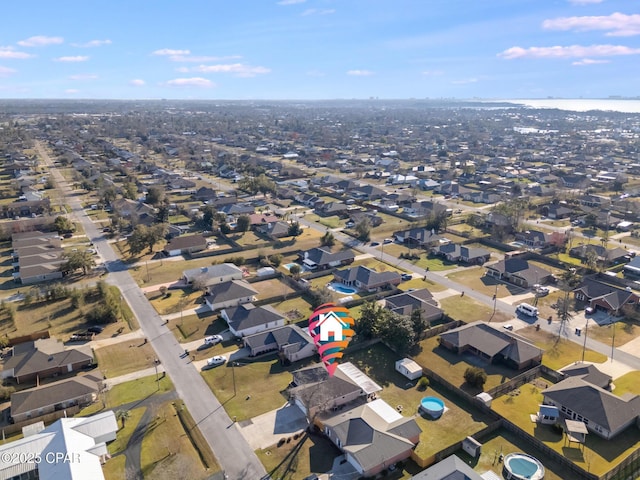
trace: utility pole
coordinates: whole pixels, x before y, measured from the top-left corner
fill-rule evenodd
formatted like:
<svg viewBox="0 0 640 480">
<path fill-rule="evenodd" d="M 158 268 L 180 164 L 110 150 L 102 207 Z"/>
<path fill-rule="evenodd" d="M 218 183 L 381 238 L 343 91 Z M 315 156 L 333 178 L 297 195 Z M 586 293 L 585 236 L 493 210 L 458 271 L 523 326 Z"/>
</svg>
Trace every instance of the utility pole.
<svg viewBox="0 0 640 480">
<path fill-rule="evenodd" d="M 585 357 L 586 346 L 588 331 L 588 321 L 589 319 L 587 317 L 585 327 L 585 332 L 583 345 L 582 358 L 582 363 L 584 363 Z"/>
</svg>

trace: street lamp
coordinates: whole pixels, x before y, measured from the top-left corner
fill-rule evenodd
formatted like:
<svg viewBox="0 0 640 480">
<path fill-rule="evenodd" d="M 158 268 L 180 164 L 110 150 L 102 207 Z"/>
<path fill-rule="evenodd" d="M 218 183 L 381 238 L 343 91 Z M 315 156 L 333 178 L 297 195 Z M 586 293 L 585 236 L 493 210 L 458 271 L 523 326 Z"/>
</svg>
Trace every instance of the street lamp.
<svg viewBox="0 0 640 480">
<path fill-rule="evenodd" d="M 588 330 L 588 322 L 589 318 L 586 318 L 585 331 L 583 346 L 582 357 L 582 363 L 584 363 L 586 347 L 587 338 Z"/>
<path fill-rule="evenodd" d="M 155 372 L 156 376 L 157 385 L 157 389 L 159 392 L 159 383 L 158 366 L 160 362 L 159 359 L 155 358 L 154 361 Z"/>
<path fill-rule="evenodd" d="M 236 362 L 231 362 L 232 370 L 233 386 L 234 392 L 234 396 L 236 396 L 236 385 L 235 374 L 235 370 Z"/>
</svg>

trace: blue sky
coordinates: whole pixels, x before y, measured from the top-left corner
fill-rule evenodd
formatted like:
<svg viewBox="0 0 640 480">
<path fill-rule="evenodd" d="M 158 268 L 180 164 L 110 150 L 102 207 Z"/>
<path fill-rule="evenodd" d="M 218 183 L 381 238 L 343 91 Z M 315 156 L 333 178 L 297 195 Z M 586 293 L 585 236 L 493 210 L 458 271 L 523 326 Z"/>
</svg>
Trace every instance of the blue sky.
<svg viewBox="0 0 640 480">
<path fill-rule="evenodd" d="M 156 0 L 26 0 L 3 2 L 0 35 L 0 98 L 138 98 L 265 99 L 404 98 L 514 98 L 640 96 L 640 4 L 634 0 Z"/>
</svg>

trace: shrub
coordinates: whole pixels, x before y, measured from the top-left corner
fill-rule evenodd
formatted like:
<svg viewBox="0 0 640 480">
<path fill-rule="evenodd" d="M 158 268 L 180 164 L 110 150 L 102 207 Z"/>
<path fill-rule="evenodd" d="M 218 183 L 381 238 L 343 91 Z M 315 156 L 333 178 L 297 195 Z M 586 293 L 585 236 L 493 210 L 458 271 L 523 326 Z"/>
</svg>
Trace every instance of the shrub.
<svg viewBox="0 0 640 480">
<path fill-rule="evenodd" d="M 2 401 L 9 400 L 11 395 L 15 390 L 15 388 L 11 386 L 1 386 L 0 384 L 0 401 Z"/>
<path fill-rule="evenodd" d="M 417 385 L 419 390 L 423 391 L 427 389 L 430 383 L 428 378 L 426 376 L 422 376 L 419 380 Z"/>
<path fill-rule="evenodd" d="M 278 267 L 279 267 L 283 259 L 283 256 L 280 254 L 274 254 L 269 257 L 269 259 L 272 265 L 277 268 Z"/>
<path fill-rule="evenodd" d="M 465 370 L 464 377 L 465 381 L 470 385 L 482 389 L 487 379 L 487 376 L 483 369 L 476 367 L 470 367 Z"/>
</svg>

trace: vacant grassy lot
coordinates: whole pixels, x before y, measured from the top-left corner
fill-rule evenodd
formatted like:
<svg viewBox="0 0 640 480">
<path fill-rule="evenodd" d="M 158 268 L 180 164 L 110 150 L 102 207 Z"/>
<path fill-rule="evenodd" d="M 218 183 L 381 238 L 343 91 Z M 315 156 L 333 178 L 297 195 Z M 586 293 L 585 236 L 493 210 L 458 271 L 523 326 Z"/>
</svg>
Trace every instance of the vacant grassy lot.
<svg viewBox="0 0 640 480">
<path fill-rule="evenodd" d="M 157 312 L 161 315 L 176 313 L 181 311 L 193 309 L 201 306 L 202 302 L 203 292 L 198 290 L 194 290 L 189 287 L 184 289 L 173 289 L 168 291 L 164 296 L 159 291 L 148 293 L 145 295 Z"/>
<path fill-rule="evenodd" d="M 378 395 L 393 407 L 401 409 L 404 416 L 412 416 L 417 414 L 420 401 L 425 395 L 436 395 L 445 401 L 448 410 L 439 420 L 435 421 L 425 418 L 418 414 L 415 418 L 422 430 L 421 440 L 416 449 L 417 453 L 424 458 L 434 454 L 453 443 L 459 441 L 485 427 L 489 418 L 467 405 L 461 405 L 459 399 L 451 397 L 447 392 L 436 385 L 430 386 L 426 391 L 422 391 L 415 387 L 415 381 L 411 382 L 395 370 L 395 361 L 401 358 L 381 343 L 347 355 L 343 359 L 353 363 L 384 389 Z"/>
<path fill-rule="evenodd" d="M 480 266 L 474 267 L 469 267 L 464 270 L 446 275 L 451 280 L 457 282 L 466 286 L 470 289 L 474 290 L 489 296 L 496 294 L 498 298 L 524 293 L 525 290 L 520 287 L 499 281 L 493 277 L 485 275 L 486 269 Z"/>
<path fill-rule="evenodd" d="M 185 314 L 181 317 L 176 318 L 169 321 L 168 327 L 180 342 L 190 342 L 206 336 L 220 333 L 228 327 L 224 320 L 220 319 L 218 314 L 213 312 L 204 312 L 197 314 Z"/>
<path fill-rule="evenodd" d="M 258 291 L 257 298 L 261 300 L 281 295 L 293 293 L 294 291 L 291 287 L 278 278 L 272 278 L 274 279 L 265 280 L 253 283 L 251 286 Z"/>
<path fill-rule="evenodd" d="M 281 407 L 285 404 L 287 400 L 283 392 L 292 379 L 291 371 L 298 369 L 312 362 L 311 358 L 286 367 L 280 364 L 279 360 L 271 355 L 262 359 L 250 362 L 246 361 L 240 362 L 234 367 L 228 363 L 216 368 L 204 371 L 202 375 L 207 383 L 224 407 L 230 417 L 236 416 L 239 422 Z"/>
<path fill-rule="evenodd" d="M 113 378 L 118 376 L 154 366 L 155 353 L 150 343 L 144 343 L 142 339 L 138 339 L 131 341 L 127 341 L 99 348 L 95 350 L 95 355 L 100 369 L 107 378 Z"/>
<path fill-rule="evenodd" d="M 448 316 L 454 319 L 469 322 L 479 320 L 489 321 L 490 317 L 492 322 L 502 322 L 506 321 L 511 317 L 500 311 L 496 311 L 493 315 L 493 308 L 479 302 L 467 296 L 462 297 L 458 294 L 440 299 L 440 306 Z"/>
<path fill-rule="evenodd" d="M 342 453 L 334 444 L 323 435 L 315 434 L 304 434 L 299 439 L 291 441 L 279 447 L 273 446 L 264 450 L 257 450 L 256 453 L 271 478 L 281 480 L 296 480 L 305 478 L 312 473 L 325 473 L 331 471 L 333 460 Z"/>
<path fill-rule="evenodd" d="M 348 220 L 342 219 L 336 215 L 327 217 L 323 217 L 316 214 L 307 214 L 303 217 L 308 221 L 318 223 L 332 229 L 335 228 L 344 227 Z"/>
<path fill-rule="evenodd" d="M 616 437 L 615 441 L 607 441 L 591 433 L 587 435 L 583 451 L 573 444 L 570 448 L 566 443 L 562 435 L 554 431 L 550 425 L 540 425 L 530 421 L 530 414 L 535 414 L 544 397 L 539 388 L 531 383 L 519 388 L 519 394 L 514 396 L 507 395 L 494 400 L 492 404 L 493 409 L 513 422 L 533 436 L 583 468 L 597 475 L 602 475 L 640 446 L 640 439 L 636 429 L 631 428 Z"/>
<path fill-rule="evenodd" d="M 621 346 L 636 338 L 640 333 L 640 326 L 638 322 L 628 318 L 609 325 L 599 326 L 593 322 L 590 321 L 588 325 L 588 333 L 589 337 L 609 345 L 613 342 L 616 348 L 617 347 Z"/>
<path fill-rule="evenodd" d="M 242 233 L 236 233 L 229 235 L 229 238 L 235 241 L 240 245 L 244 247 L 254 245 L 262 245 L 268 243 L 270 240 L 257 234 L 252 231 L 247 231 Z"/>
<path fill-rule="evenodd" d="M 570 364 L 582 359 L 582 355 L 583 347 L 565 338 L 558 338 L 558 336 L 541 330 L 537 332 L 533 326 L 518 330 L 518 334 L 526 337 L 536 345 L 544 350 L 543 360 L 543 364 L 555 370 L 558 370 Z M 585 352 L 584 360 L 590 362 L 601 363 L 607 360 L 606 356 L 600 353 L 587 349 Z"/>
</svg>

